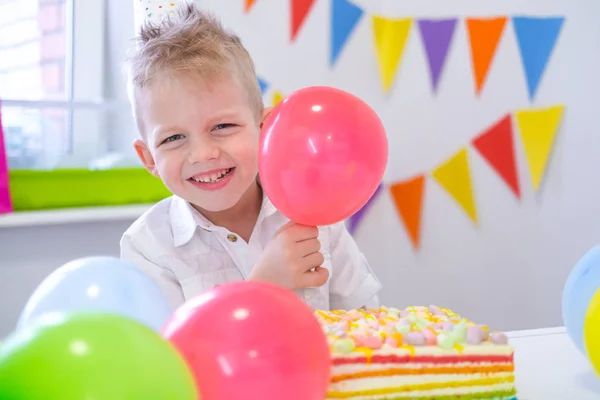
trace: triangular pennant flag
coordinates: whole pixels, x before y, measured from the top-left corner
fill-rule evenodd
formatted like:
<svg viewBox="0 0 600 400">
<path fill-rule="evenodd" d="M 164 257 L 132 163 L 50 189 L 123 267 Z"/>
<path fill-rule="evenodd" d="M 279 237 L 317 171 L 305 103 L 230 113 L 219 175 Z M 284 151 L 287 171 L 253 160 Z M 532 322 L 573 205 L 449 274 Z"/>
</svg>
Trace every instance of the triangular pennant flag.
<svg viewBox="0 0 600 400">
<path fill-rule="evenodd" d="M 305 19 L 310 11 L 316 0 L 290 0 L 291 14 L 291 40 L 294 41 L 300 29 L 303 24 Z"/>
<path fill-rule="evenodd" d="M 366 213 L 371 206 L 373 202 L 378 196 L 381 192 L 382 184 L 380 184 L 374 193 L 364 206 L 358 211 L 349 218 L 349 225 L 348 230 L 351 235 L 355 232 Z"/>
<path fill-rule="evenodd" d="M 521 58 L 527 81 L 529 96 L 532 101 L 535 96 L 535 94 L 548 62 L 565 19 L 561 17 L 544 18 L 534 17 L 513 17 L 513 25 L 519 46 Z"/>
<path fill-rule="evenodd" d="M 486 130 L 473 140 L 472 144 L 511 189 L 518 199 L 520 197 L 520 189 L 518 179 L 515 157 L 512 122 L 511 115 L 508 115 Z"/>
<path fill-rule="evenodd" d="M 248 13 L 254 4 L 255 4 L 256 0 L 244 0 L 244 12 L 247 13 Z"/>
<path fill-rule="evenodd" d="M 474 222 L 477 223 L 477 216 L 470 173 L 467 149 L 466 147 L 459 151 L 432 172 L 433 177 L 454 199 L 463 209 Z"/>
<path fill-rule="evenodd" d="M 419 20 L 419 26 L 425 49 L 427 56 L 434 93 L 437 89 L 439 80 L 448 52 L 454 33 L 457 20 L 455 17 L 450 19 L 430 20 Z"/>
<path fill-rule="evenodd" d="M 500 17 L 496 18 L 485 19 L 467 18 L 466 20 L 471 52 L 471 57 L 477 94 L 480 93 L 485 81 L 497 48 L 500 39 L 505 27 L 507 19 L 506 17 Z"/>
<path fill-rule="evenodd" d="M 338 57 L 348 38 L 351 34 L 364 13 L 363 9 L 357 6 L 348 0 L 332 0 L 331 5 L 331 46 L 330 63 L 332 66 L 336 62 Z"/>
<path fill-rule="evenodd" d="M 562 117 L 564 109 L 564 105 L 558 105 L 556 106 L 540 109 L 519 110 L 515 112 L 515 117 L 520 133 L 528 163 L 531 178 L 535 192 L 539 189 L 549 158 Z"/>
<path fill-rule="evenodd" d="M 418 249 L 420 241 L 420 231 L 422 210 L 424 186 L 425 178 L 423 174 L 407 181 L 396 183 L 390 186 L 390 191 L 399 214 L 403 221 L 414 247 Z"/>
<path fill-rule="evenodd" d="M 274 107 L 285 98 L 285 95 L 278 91 L 276 91 L 273 93 L 272 102 L 272 106 Z"/>
<path fill-rule="evenodd" d="M 267 82 L 263 79 L 259 77 L 257 77 L 261 93 L 261 94 L 265 95 L 264 94 L 267 90 L 269 86 Z"/>
<path fill-rule="evenodd" d="M 396 73 L 402 57 L 405 46 L 412 24 L 412 19 L 390 19 L 377 16 L 372 16 L 375 44 L 384 92 L 389 92 L 393 84 Z"/>
</svg>

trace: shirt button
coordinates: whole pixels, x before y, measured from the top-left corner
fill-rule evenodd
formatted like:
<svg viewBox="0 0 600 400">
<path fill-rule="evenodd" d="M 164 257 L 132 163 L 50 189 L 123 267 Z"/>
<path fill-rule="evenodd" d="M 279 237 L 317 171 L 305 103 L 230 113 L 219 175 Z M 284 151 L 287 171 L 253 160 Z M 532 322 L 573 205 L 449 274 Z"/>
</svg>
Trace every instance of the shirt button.
<svg viewBox="0 0 600 400">
<path fill-rule="evenodd" d="M 231 242 L 236 242 L 238 238 L 237 237 L 236 235 L 232 234 L 228 234 L 227 239 Z"/>
</svg>

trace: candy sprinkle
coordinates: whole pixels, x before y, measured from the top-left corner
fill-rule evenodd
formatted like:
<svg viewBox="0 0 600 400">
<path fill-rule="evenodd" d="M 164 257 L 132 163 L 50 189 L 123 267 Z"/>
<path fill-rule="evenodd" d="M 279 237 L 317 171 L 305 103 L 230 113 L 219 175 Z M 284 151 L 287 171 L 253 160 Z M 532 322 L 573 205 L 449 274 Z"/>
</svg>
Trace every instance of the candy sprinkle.
<svg viewBox="0 0 600 400">
<path fill-rule="evenodd" d="M 428 346 L 437 346 L 444 349 L 454 349 L 461 351 L 464 346 L 489 345 L 506 345 L 508 341 L 506 335 L 500 332 L 489 333 L 488 326 L 476 324 L 463 318 L 449 309 L 432 305 L 428 307 L 415 306 L 402 309 L 382 307 L 378 309 L 331 310 L 333 311 L 317 310 L 314 314 L 321 324 L 333 352 L 337 353 L 362 352 L 370 352 L 381 349 L 401 348 L 407 349 L 412 353 L 415 347 Z"/>
</svg>

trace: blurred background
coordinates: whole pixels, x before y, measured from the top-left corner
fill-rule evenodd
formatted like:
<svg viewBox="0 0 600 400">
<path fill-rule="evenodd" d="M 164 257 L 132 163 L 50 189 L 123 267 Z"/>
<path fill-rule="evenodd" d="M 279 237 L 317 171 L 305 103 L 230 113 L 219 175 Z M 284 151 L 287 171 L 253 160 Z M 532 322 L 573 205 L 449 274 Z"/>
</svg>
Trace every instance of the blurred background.
<svg viewBox="0 0 600 400">
<path fill-rule="evenodd" d="M 508 0 L 492 3 L 469 0 L 452 1 L 338 0 L 293 1 L 273 0 L 202 0 L 200 5 L 215 12 L 227 27 L 237 32 L 254 58 L 267 106 L 300 87 L 330 84 L 363 98 L 382 118 L 389 138 L 390 158 L 382 188 L 352 226 L 355 237 L 384 286 L 381 297 L 384 304 L 398 306 L 438 304 L 503 331 L 562 325 L 559 298 L 570 267 L 598 240 L 600 229 L 600 190 L 594 177 L 600 169 L 600 119 L 595 98 L 600 86 L 600 25 L 596 24 L 600 3 L 594 0 Z M 133 0 L 0 0 L 0 95 L 3 129 L 12 188 L 16 194 L 19 171 L 49 172 L 66 168 L 84 169 L 139 168 L 131 143 L 136 133 L 126 95 L 122 62 L 135 34 Z M 67 261 L 92 254 L 117 255 L 120 235 L 148 206 L 129 201 L 106 208 L 21 209 L 0 217 L 0 337 L 11 331 L 29 295 L 47 274 Z M 509 129 L 495 130 L 484 151 L 473 141 L 510 115 Z M 27 198 L 40 201 L 56 187 L 56 183 L 29 187 Z M 518 25 L 513 17 L 559 17 L 560 23 Z M 75 197 L 96 187 L 88 182 L 61 195 Z M 426 22 L 441 19 L 454 21 L 437 30 Z M 516 172 L 510 185 L 505 181 L 511 164 Z M 520 124 L 516 115 L 532 116 L 529 124 Z M 385 86 L 385 75 L 394 78 Z M 513 147 L 514 159 L 506 152 Z M 504 138 L 514 146 L 502 145 Z"/>
</svg>

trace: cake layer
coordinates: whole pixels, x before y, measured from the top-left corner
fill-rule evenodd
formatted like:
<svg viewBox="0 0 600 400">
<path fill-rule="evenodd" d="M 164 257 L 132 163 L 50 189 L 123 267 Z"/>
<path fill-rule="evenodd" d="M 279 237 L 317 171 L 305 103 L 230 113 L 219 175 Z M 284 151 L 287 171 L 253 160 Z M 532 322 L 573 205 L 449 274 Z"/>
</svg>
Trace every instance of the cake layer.
<svg viewBox="0 0 600 400">
<path fill-rule="evenodd" d="M 516 393 L 514 386 L 514 376 L 506 377 L 490 377 L 476 378 L 465 380 L 450 380 L 435 382 L 414 383 L 416 384 L 389 387 L 382 383 L 382 386 L 357 390 L 346 390 L 342 391 L 330 390 L 327 394 L 326 399 L 350 399 L 354 400 L 363 399 L 381 399 L 398 398 L 415 400 L 418 399 L 432 397 L 438 400 L 438 396 L 455 396 L 478 395 L 478 399 L 489 398 L 493 398 L 490 393 L 504 392 L 504 395 L 495 397 L 508 397 Z"/>
<path fill-rule="evenodd" d="M 453 390 L 448 388 L 406 393 L 384 394 L 354 394 L 342 396 L 335 394 L 328 393 L 326 400 L 338 399 L 353 400 L 484 400 L 488 399 L 493 400 L 517 400 L 516 395 L 516 391 L 511 385 L 503 384 L 489 385 L 476 387 L 470 387 L 461 391 L 461 394 L 455 394 Z"/>
<path fill-rule="evenodd" d="M 383 376 L 360 377 L 338 381 L 333 381 L 330 385 L 330 392 L 347 392 L 351 393 L 358 392 L 384 390 L 388 390 L 392 393 L 397 392 L 408 392 L 420 390 L 424 388 L 431 389 L 446 387 L 450 384 L 457 388 L 464 386 L 471 386 L 471 382 L 509 383 L 514 382 L 514 376 L 512 372 L 498 372 L 496 373 L 476 373 L 472 374 L 466 373 L 431 374 L 417 375 L 404 375 L 400 374 Z"/>
<path fill-rule="evenodd" d="M 502 364 L 480 365 L 474 364 L 462 363 L 460 364 L 440 366 L 432 364 L 413 364 L 408 367 L 404 364 L 395 364 L 391 366 L 383 365 L 360 365 L 344 366 L 344 368 L 333 368 L 331 380 L 332 383 L 363 378 L 391 376 L 403 375 L 407 376 L 430 375 L 465 374 L 479 374 L 510 373 L 514 372 L 514 365 L 510 364 Z"/>
</svg>

